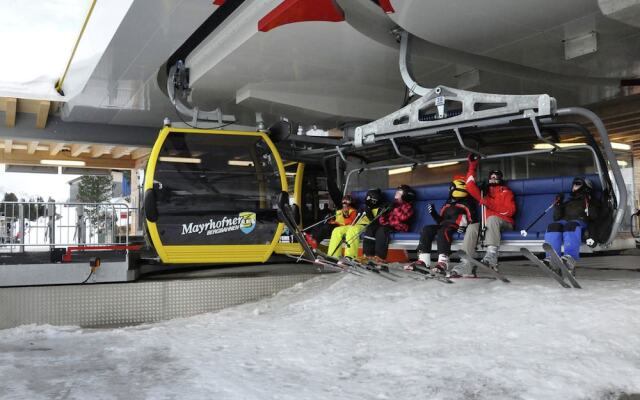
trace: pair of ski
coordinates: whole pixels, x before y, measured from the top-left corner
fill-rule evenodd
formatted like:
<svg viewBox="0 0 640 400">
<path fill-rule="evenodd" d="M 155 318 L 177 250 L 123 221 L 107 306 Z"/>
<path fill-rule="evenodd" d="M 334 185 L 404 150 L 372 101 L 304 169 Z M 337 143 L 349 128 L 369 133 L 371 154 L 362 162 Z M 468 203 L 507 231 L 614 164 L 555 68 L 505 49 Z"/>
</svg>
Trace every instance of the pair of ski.
<svg viewBox="0 0 640 400">
<path fill-rule="evenodd" d="M 388 271 L 394 270 L 396 272 L 396 276 L 406 277 L 418 280 L 435 280 L 442 283 L 449 284 L 455 283 L 446 276 L 434 274 L 427 268 L 423 268 L 419 266 L 414 265 L 412 270 L 405 270 L 403 264 L 399 263 L 377 264 L 370 262 L 370 264 L 374 265 L 378 265 L 382 269 Z"/>
<path fill-rule="evenodd" d="M 303 261 L 315 265 L 324 270 L 347 272 L 355 275 L 362 276 L 368 272 L 372 272 L 386 279 L 397 281 L 389 271 L 375 266 L 362 264 L 348 258 L 336 259 L 311 248 L 299 226 L 295 222 L 295 218 L 288 201 L 288 193 L 282 192 L 277 203 L 279 219 L 284 223 L 293 234 L 303 249 L 303 253 L 299 256 L 287 255 L 299 261 Z"/>
<path fill-rule="evenodd" d="M 581 286 L 569 270 L 564 262 L 549 243 L 544 243 L 543 248 L 549 256 L 549 261 L 552 268 L 537 257 L 526 248 L 521 248 L 520 250 L 523 255 L 537 266 L 547 276 L 555 280 L 564 288 L 581 288 Z M 560 270 L 560 273 L 555 272 Z"/>
<path fill-rule="evenodd" d="M 392 281 L 397 281 L 397 279 L 403 277 L 391 271 L 387 267 L 370 262 L 364 263 L 346 257 L 334 258 L 318 251 L 314 249 L 314 259 L 302 256 L 287 254 L 288 257 L 295 259 L 299 262 L 307 262 L 330 271 L 350 273 L 361 277 L 372 273 L 373 274 Z"/>
<path fill-rule="evenodd" d="M 491 277 L 495 279 L 499 280 L 505 283 L 510 283 L 510 280 L 500 273 L 489 266 L 469 256 L 466 252 L 462 250 L 458 250 L 457 254 L 460 258 L 465 260 L 473 267 L 475 267 L 474 270 L 477 269 L 486 273 Z"/>
</svg>

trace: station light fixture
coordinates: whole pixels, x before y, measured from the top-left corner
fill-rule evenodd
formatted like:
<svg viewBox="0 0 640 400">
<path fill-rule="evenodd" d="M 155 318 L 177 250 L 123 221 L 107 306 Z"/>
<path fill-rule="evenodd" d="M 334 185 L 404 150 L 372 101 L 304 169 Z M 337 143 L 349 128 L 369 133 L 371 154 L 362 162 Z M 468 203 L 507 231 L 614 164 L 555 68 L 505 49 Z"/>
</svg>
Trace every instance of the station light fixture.
<svg viewBox="0 0 640 400">
<path fill-rule="evenodd" d="M 86 165 L 86 161 L 76 160 L 62 160 L 42 159 L 44 160 L 40 160 L 40 164 L 44 165 L 63 166 L 75 166 L 82 167 Z"/>
<path fill-rule="evenodd" d="M 623 168 L 628 166 L 628 162 L 624 160 L 617 160 L 618 165 Z"/>
<path fill-rule="evenodd" d="M 162 162 L 183 163 L 194 164 L 198 164 L 202 163 L 200 158 L 180 157 L 173 157 L 166 156 L 162 157 L 159 157 L 158 160 Z"/>
<path fill-rule="evenodd" d="M 426 166 L 429 168 L 437 168 L 441 167 L 450 166 L 454 165 L 459 164 L 459 161 L 453 161 L 451 162 L 432 163 L 431 163 Z"/>
<path fill-rule="evenodd" d="M 624 143 L 612 142 L 611 145 L 613 149 L 619 150 L 623 150 L 627 151 L 631 150 L 631 145 Z"/>
<path fill-rule="evenodd" d="M 631 146 L 629 144 L 616 142 L 611 142 L 611 147 L 616 150 L 620 150 L 627 151 L 631 150 Z M 578 146 L 584 146 L 587 144 L 579 141 L 574 143 L 556 143 L 557 146 L 561 148 L 575 147 Z M 545 143 L 534 144 L 534 149 L 539 150 L 549 150 L 553 148 L 553 146 L 549 144 Z"/>
<path fill-rule="evenodd" d="M 393 175 L 411 172 L 413 168 L 409 167 L 400 167 L 402 168 L 397 168 L 388 170 L 388 175 Z"/>
<path fill-rule="evenodd" d="M 238 166 L 249 167 L 253 167 L 254 165 L 253 161 L 237 160 L 229 160 L 228 163 L 229 166 Z"/>
</svg>

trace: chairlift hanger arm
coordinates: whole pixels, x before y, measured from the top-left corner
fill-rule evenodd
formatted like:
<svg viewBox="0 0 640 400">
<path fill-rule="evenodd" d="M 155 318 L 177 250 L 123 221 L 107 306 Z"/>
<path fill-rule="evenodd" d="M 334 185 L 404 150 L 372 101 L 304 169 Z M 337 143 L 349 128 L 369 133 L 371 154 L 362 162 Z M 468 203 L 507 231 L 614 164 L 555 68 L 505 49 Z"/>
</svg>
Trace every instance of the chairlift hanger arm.
<svg viewBox="0 0 640 400">
<path fill-rule="evenodd" d="M 189 105 L 189 98 L 191 94 L 191 89 L 189 85 L 189 70 L 184 64 L 182 60 L 178 60 L 169 70 L 167 81 L 167 93 L 170 100 L 176 109 L 177 112 L 191 119 L 191 124 L 196 128 L 199 121 L 206 121 L 215 122 L 219 124 L 236 122 L 235 116 L 223 114 L 220 108 L 209 111 L 202 111 L 196 106 Z"/>
</svg>

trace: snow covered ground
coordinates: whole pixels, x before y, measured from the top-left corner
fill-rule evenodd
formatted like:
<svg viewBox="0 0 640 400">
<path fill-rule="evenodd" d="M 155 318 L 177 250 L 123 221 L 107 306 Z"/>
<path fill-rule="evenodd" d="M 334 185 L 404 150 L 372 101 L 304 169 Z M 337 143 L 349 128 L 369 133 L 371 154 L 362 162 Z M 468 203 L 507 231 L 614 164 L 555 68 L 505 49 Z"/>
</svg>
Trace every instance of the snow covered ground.
<svg viewBox="0 0 640 400">
<path fill-rule="evenodd" d="M 73 327 L 27 326 L 0 331 L 0 399 L 432 399 L 617 399 L 620 393 L 639 393 L 640 385 L 640 280 L 584 281 L 585 290 L 565 290 L 546 278 L 516 277 L 511 285 L 487 280 L 462 280 L 453 285 L 407 279 L 394 283 L 374 276 L 323 275 L 262 301 L 208 314 L 150 325 L 108 330 L 90 330 Z"/>
</svg>

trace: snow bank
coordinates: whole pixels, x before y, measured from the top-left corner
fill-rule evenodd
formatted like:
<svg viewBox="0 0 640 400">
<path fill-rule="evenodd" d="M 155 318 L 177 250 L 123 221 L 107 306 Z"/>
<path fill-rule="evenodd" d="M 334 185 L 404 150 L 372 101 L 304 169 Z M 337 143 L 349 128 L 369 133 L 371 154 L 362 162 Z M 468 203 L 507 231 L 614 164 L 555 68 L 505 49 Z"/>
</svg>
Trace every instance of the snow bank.
<svg viewBox="0 0 640 400">
<path fill-rule="evenodd" d="M 0 399 L 92 398 L 107 399 L 561 399 L 617 398 L 617 394 L 640 392 L 640 281 L 585 281 L 585 290 L 566 290 L 543 278 L 518 278 L 510 285 L 484 280 L 457 281 L 455 285 L 405 280 L 396 284 L 373 276 L 335 275 L 323 276 L 281 292 L 272 298 L 210 314 L 144 326 L 106 330 L 88 330 L 72 327 L 28 326 L 0 331 Z"/>
</svg>

